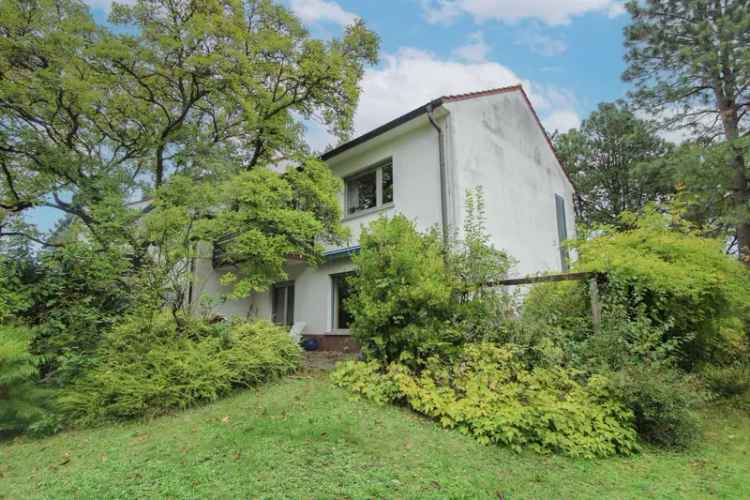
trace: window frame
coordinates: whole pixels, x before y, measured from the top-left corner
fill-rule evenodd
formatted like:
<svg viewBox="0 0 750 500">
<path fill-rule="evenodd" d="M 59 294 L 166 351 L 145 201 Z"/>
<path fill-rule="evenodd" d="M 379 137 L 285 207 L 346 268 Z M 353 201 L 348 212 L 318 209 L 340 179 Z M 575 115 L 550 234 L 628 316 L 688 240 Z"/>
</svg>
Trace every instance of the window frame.
<svg viewBox="0 0 750 500">
<path fill-rule="evenodd" d="M 344 184 L 344 220 L 357 217 L 389 208 L 394 207 L 395 193 L 394 162 L 392 157 L 390 157 L 379 161 L 343 178 Z M 351 199 L 350 196 L 350 183 L 364 176 L 371 174 L 374 170 L 376 177 L 375 181 L 376 195 L 375 206 L 365 209 L 357 210 L 353 212 L 349 212 Z M 383 169 L 388 166 L 391 166 L 391 188 L 393 200 L 383 203 Z"/>
<path fill-rule="evenodd" d="M 279 326 L 291 327 L 294 323 L 295 291 L 295 282 L 291 280 L 274 284 L 271 289 L 271 315 L 273 323 Z M 284 290 L 284 318 L 282 322 L 277 322 L 277 316 L 275 295 L 278 290 Z M 290 307 L 290 288 L 292 291 L 292 295 L 291 309 Z"/>
<path fill-rule="evenodd" d="M 337 284 L 338 284 L 340 280 L 345 279 L 355 273 L 354 269 L 350 271 L 338 272 L 329 275 L 331 280 L 331 305 L 330 310 L 331 314 L 330 333 L 334 334 L 349 335 L 351 331 L 351 328 L 340 328 L 338 324 L 339 306 L 339 296 Z"/>
</svg>

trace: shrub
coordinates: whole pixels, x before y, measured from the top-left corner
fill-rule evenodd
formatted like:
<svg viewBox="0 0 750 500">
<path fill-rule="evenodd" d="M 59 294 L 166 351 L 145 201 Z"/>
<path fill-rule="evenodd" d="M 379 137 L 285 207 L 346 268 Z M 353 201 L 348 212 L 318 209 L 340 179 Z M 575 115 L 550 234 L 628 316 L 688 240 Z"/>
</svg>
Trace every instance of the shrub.
<svg viewBox="0 0 750 500">
<path fill-rule="evenodd" d="M 444 351 L 459 344 L 461 340 L 459 332 L 449 327 L 454 319 L 453 296 L 456 281 L 447 271 L 440 239 L 435 232 L 420 234 L 413 223 L 400 214 L 390 219 L 379 219 L 363 230 L 360 239 L 361 253 L 352 258 L 358 273 L 350 279 L 355 291 L 346 304 L 353 316 L 352 334 L 367 354 L 386 363 L 398 360 L 405 351 L 415 358 L 420 358 Z"/>
<path fill-rule="evenodd" d="M 347 303 L 353 316 L 353 334 L 368 355 L 385 363 L 401 361 L 414 365 L 433 355 L 449 355 L 464 343 L 494 339 L 507 328 L 507 318 L 513 313 L 512 302 L 509 297 L 488 284 L 503 278 L 511 265 L 511 259 L 503 252 L 492 247 L 484 227 L 484 207 L 481 191 L 467 192 L 467 214 L 462 239 L 454 235 L 447 249 L 435 230 L 421 235 L 414 224 L 402 215 L 376 221 L 363 231 L 360 238 L 361 252 L 352 258 L 358 274 L 350 279 L 354 292 Z"/>
<path fill-rule="evenodd" d="M 635 419 L 635 426 L 641 438 L 648 442 L 662 447 L 685 448 L 695 441 L 699 434 L 698 421 L 693 409 L 707 400 L 707 395 L 699 389 L 699 385 L 682 371 L 667 367 L 654 365 L 631 365 L 610 376 L 612 390 L 616 397 L 633 412 Z"/>
<path fill-rule="evenodd" d="M 38 371 L 39 358 L 29 353 L 29 344 L 31 337 L 31 333 L 27 328 L 12 326 L 0 326 L 0 434 L 23 431 L 31 427 L 46 416 L 44 403 L 48 394 L 34 385 L 38 380 Z"/>
<path fill-rule="evenodd" d="M 301 360 L 301 352 L 299 347 L 291 338 L 285 329 L 266 321 L 259 321 L 252 323 L 238 323 L 227 328 L 225 333 L 223 349 L 220 358 L 231 374 L 232 385 L 241 387 L 255 385 L 289 373 L 296 370 Z"/>
<path fill-rule="evenodd" d="M 691 370 L 702 363 L 726 363 L 726 355 L 735 339 L 746 335 L 747 322 L 750 318 L 750 273 L 746 267 L 724 252 L 725 241 L 701 237 L 684 224 L 677 215 L 668 216 L 650 208 L 640 217 L 625 213 L 622 220 L 631 228 L 622 232 L 603 227 L 600 236 L 578 243 L 579 259 L 575 270 L 607 272 L 609 279 L 609 290 L 615 292 L 629 311 L 640 311 L 656 326 L 666 326 L 664 340 L 675 339 L 680 343 L 679 361 L 682 367 Z"/>
<path fill-rule="evenodd" d="M 398 383 L 391 375 L 383 373 L 382 365 L 377 361 L 362 362 L 350 360 L 338 363 L 335 370 L 330 376 L 335 385 L 345 388 L 357 395 L 379 404 L 391 403 L 402 397 Z"/>
<path fill-rule="evenodd" d="M 728 398 L 736 396 L 740 396 L 750 391 L 750 366 L 746 365 L 734 365 L 721 367 L 713 366 L 708 366 L 703 369 L 700 374 L 708 390 L 715 395 L 724 398 Z"/>
<path fill-rule="evenodd" d="M 433 359 L 419 375 L 403 365 L 391 364 L 386 371 L 376 372 L 374 364 L 349 363 L 338 368 L 333 376 L 335 383 L 377 401 L 402 400 L 416 411 L 436 419 L 443 427 L 454 428 L 474 436 L 482 442 L 504 444 L 517 450 L 525 446 L 542 453 L 558 452 L 573 456 L 591 457 L 630 453 L 637 449 L 636 434 L 632 427 L 632 413 L 612 397 L 606 379 L 595 375 L 585 385 L 578 381 L 576 372 L 559 368 L 528 368 L 511 346 L 498 347 L 489 343 L 467 345 L 453 362 L 446 363 Z"/>
<path fill-rule="evenodd" d="M 105 333 L 122 317 L 134 293 L 123 277 L 128 271 L 130 264 L 122 253 L 116 250 L 103 251 L 85 243 L 76 242 L 42 255 L 38 268 L 39 275 L 32 288 L 33 305 L 28 312 L 27 319 L 36 326 L 31 349 L 45 358 L 43 369 L 45 377 L 61 385 L 71 381 L 56 372 L 66 357 L 68 362 L 75 357 L 89 358 L 93 355 Z"/>
<path fill-rule="evenodd" d="M 170 316 L 162 314 L 145 319 L 132 318 L 115 327 L 105 340 L 97 355 L 99 363 L 86 373 L 61 397 L 61 405 L 71 418 L 83 423 L 92 423 L 103 420 L 159 415 L 173 409 L 180 409 L 215 400 L 237 387 L 246 387 L 292 371 L 296 368 L 301 355 L 299 348 L 283 329 L 264 321 L 252 324 L 231 324 L 222 328 L 208 325 L 198 320 L 183 318 L 179 329 Z"/>
</svg>

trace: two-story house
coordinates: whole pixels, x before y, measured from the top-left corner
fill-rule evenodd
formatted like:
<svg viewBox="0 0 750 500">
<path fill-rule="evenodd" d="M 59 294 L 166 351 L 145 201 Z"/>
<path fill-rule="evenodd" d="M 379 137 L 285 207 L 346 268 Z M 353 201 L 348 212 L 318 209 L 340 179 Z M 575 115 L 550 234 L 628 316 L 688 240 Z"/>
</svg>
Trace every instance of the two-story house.
<svg viewBox="0 0 750 500">
<path fill-rule="evenodd" d="M 345 188 L 340 196 L 344 214 L 343 223 L 351 229 L 351 240 L 342 247 L 329 250 L 322 265 L 314 268 L 291 260 L 288 267 L 289 281 L 277 284 L 270 291 L 242 300 L 223 303 L 216 308 L 221 316 L 262 317 L 283 324 L 305 323 L 304 335 L 319 337 L 323 348 L 340 348 L 349 344 L 349 318 L 344 303 L 348 292 L 344 278 L 352 269 L 351 255 L 358 250 L 358 238 L 362 227 L 378 217 L 401 213 L 414 220 L 422 230 L 437 225 L 446 228 L 462 228 L 464 220 L 464 198 L 467 190 L 482 186 L 486 203 L 487 229 L 495 246 L 506 251 L 518 261 L 513 274 L 526 275 L 566 269 L 566 254 L 559 243 L 573 236 L 574 225 L 573 202 L 574 189 L 522 86 L 515 86 L 438 98 L 322 155 L 334 174 L 344 179 Z M 219 282 L 222 271 L 213 269 L 209 261 L 200 262 L 193 289 L 196 298 L 203 293 L 218 294 L 223 290 Z"/>
</svg>

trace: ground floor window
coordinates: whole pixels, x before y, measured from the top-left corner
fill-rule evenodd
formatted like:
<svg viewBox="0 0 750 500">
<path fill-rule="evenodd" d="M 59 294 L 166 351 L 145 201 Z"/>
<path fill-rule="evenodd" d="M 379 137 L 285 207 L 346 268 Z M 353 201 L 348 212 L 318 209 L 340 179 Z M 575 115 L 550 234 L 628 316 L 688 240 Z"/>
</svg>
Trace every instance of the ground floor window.
<svg viewBox="0 0 750 500">
<path fill-rule="evenodd" d="M 275 285 L 272 290 L 272 314 L 273 322 L 279 325 L 293 326 L 294 321 L 294 282 L 286 282 Z"/>
<path fill-rule="evenodd" d="M 332 275 L 332 294 L 333 300 L 332 302 L 333 330 L 348 330 L 352 322 L 352 317 L 346 306 L 346 300 L 351 294 L 351 287 L 346 279 L 354 273 L 349 272 L 340 274 Z"/>
</svg>

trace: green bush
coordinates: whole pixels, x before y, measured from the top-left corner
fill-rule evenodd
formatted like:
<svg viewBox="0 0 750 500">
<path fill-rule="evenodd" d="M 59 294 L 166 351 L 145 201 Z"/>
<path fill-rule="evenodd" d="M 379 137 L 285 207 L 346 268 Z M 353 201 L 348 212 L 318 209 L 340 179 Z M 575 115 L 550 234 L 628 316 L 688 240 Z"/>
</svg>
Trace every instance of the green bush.
<svg viewBox="0 0 750 500">
<path fill-rule="evenodd" d="M 0 434 L 23 431 L 33 426 L 46 417 L 45 401 L 49 393 L 38 388 L 36 384 L 39 372 L 38 366 L 40 359 L 30 353 L 29 348 L 31 333 L 27 328 L 12 326 L 0 326 Z"/>
<path fill-rule="evenodd" d="M 297 369 L 301 360 L 301 352 L 299 347 L 291 338 L 285 329 L 266 321 L 259 321 L 252 323 L 239 323 L 231 326 L 226 329 L 221 357 L 222 362 L 231 374 L 232 385 L 241 387 L 255 385 L 292 372 Z"/>
<path fill-rule="evenodd" d="M 724 366 L 720 367 L 714 366 L 708 366 L 703 369 L 700 374 L 708 390 L 713 394 L 719 397 L 728 398 L 736 396 L 740 396 L 750 391 L 750 365 L 739 365 Z"/>
<path fill-rule="evenodd" d="M 402 397 L 398 382 L 389 374 L 384 374 L 382 365 L 377 361 L 362 362 L 350 360 L 338 363 L 335 370 L 331 374 L 331 379 L 335 385 L 348 389 L 357 396 L 362 396 L 369 400 L 380 404 L 391 403 Z"/>
<path fill-rule="evenodd" d="M 607 293 L 618 298 L 629 311 L 640 311 L 654 326 L 665 327 L 664 341 L 674 339 L 679 345 L 678 361 L 683 368 L 691 370 L 704 363 L 725 364 L 732 361 L 734 345 L 741 339 L 746 338 L 748 322 L 750 318 L 750 273 L 746 267 L 724 252 L 726 241 L 701 237 L 684 224 L 677 215 L 668 216 L 650 208 L 640 218 L 628 213 L 622 216 L 629 229 L 620 232 L 610 228 L 602 228 L 600 236 L 577 243 L 579 258 L 575 270 L 606 272 L 608 277 Z"/>
<path fill-rule="evenodd" d="M 413 223 L 400 214 L 390 219 L 379 219 L 363 230 L 360 239 L 361 253 L 352 258 L 358 274 L 350 278 L 354 291 L 347 304 L 353 316 L 352 334 L 367 354 L 386 363 L 399 360 L 403 352 L 414 358 L 422 358 L 451 349 L 461 343 L 461 333 L 450 327 L 454 319 L 453 294 L 456 285 L 454 277 L 447 272 L 440 237 L 434 232 L 420 234 Z"/>
<path fill-rule="evenodd" d="M 45 357 L 43 369 L 45 378 L 61 385 L 68 383 L 79 371 L 70 369 L 72 362 L 84 363 L 92 357 L 105 334 L 124 314 L 135 292 L 124 279 L 130 265 L 125 255 L 116 250 L 103 251 L 85 243 L 77 242 L 43 254 L 38 264 L 38 277 L 32 287 L 33 305 L 27 313 L 27 320 L 36 326 L 31 350 Z M 60 373 L 56 373 L 65 361 L 69 369 Z"/>
<path fill-rule="evenodd" d="M 502 347 L 484 343 L 467 345 L 453 362 L 446 364 L 433 358 L 419 375 L 404 365 L 392 363 L 385 371 L 376 369 L 377 365 L 351 362 L 340 366 L 332 377 L 336 384 L 379 402 L 403 400 L 416 411 L 435 419 L 444 427 L 458 429 L 477 438 L 480 442 L 503 444 L 516 449 L 528 447 L 540 453 L 557 452 L 573 456 L 591 457 L 633 453 L 637 448 L 637 436 L 632 426 L 633 414 L 614 398 L 605 377 L 594 376 L 585 384 L 579 382 L 577 372 L 560 368 L 528 368 L 511 346 Z"/>
<path fill-rule="evenodd" d="M 630 409 L 635 417 L 635 425 L 639 435 L 643 440 L 662 447 L 685 448 L 695 441 L 699 436 L 699 425 L 694 409 L 707 400 L 707 396 L 693 379 L 680 370 L 662 366 L 635 365 L 629 366 L 610 376 L 610 386 L 617 399 Z"/>
<path fill-rule="evenodd" d="M 158 415 L 173 409 L 180 409 L 215 400 L 237 387 L 246 387 L 295 370 L 300 359 L 300 349 L 283 329 L 264 321 L 251 324 L 232 324 L 221 327 L 211 326 L 194 319 L 182 318 L 179 330 L 175 321 L 169 315 L 161 314 L 146 319 L 132 318 L 118 325 L 109 333 L 97 354 L 98 364 L 86 372 L 60 399 L 61 406 L 72 419 L 87 424 L 105 420 Z"/>
<path fill-rule="evenodd" d="M 506 294 L 487 284 L 503 278 L 511 265 L 511 259 L 503 252 L 493 248 L 484 229 L 484 207 L 481 190 L 467 193 L 467 215 L 461 240 L 455 234 L 446 249 L 436 230 L 423 234 L 417 231 L 415 224 L 400 214 L 390 219 L 379 219 L 363 230 L 360 239 L 361 253 L 353 258 L 357 274 L 350 279 L 354 292 L 347 303 L 353 316 L 353 334 L 368 355 L 385 363 L 400 361 L 414 365 L 433 355 L 450 355 L 465 343 L 496 339 L 507 327 L 507 319 L 512 313 L 512 302 Z"/>
</svg>

